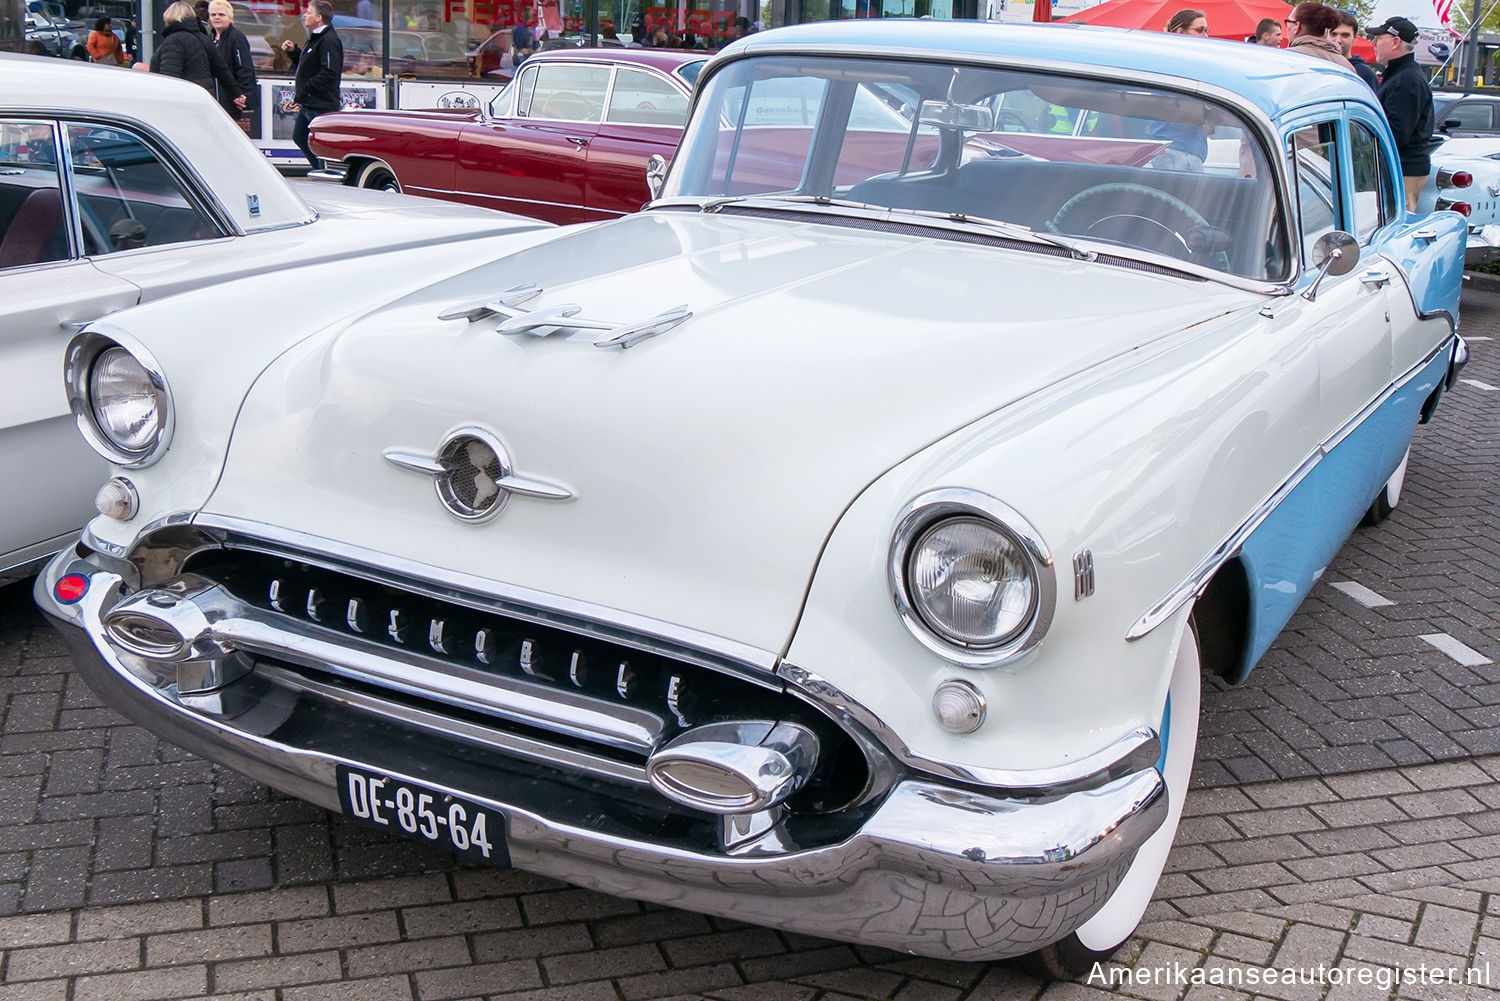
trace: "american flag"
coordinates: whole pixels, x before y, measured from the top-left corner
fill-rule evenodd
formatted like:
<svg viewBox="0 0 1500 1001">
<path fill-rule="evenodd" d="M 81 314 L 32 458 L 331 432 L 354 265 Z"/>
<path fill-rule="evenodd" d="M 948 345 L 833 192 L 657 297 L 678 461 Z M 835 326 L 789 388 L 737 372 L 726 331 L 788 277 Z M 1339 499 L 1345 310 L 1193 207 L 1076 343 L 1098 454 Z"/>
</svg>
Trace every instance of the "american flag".
<svg viewBox="0 0 1500 1001">
<path fill-rule="evenodd" d="M 1451 31 L 1453 30 L 1451 19 L 1451 10 L 1453 0 L 1433 0 L 1434 5 L 1441 26 Z"/>
</svg>

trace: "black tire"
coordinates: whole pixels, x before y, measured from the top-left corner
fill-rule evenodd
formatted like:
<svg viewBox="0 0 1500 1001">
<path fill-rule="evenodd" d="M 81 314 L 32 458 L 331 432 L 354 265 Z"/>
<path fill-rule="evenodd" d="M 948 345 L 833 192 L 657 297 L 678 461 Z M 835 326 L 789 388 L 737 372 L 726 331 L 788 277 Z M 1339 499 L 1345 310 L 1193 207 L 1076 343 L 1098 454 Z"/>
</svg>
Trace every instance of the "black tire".
<svg viewBox="0 0 1500 1001">
<path fill-rule="evenodd" d="M 357 186 L 362 188 L 400 193 L 401 187 L 395 175 L 383 164 L 377 162 L 368 164 L 360 171 Z"/>
<path fill-rule="evenodd" d="M 1400 464 L 1382 488 L 1363 517 L 1361 523 L 1366 526 L 1378 525 L 1391 515 L 1399 503 L 1402 492 L 1410 454 L 1409 446 Z"/>
</svg>

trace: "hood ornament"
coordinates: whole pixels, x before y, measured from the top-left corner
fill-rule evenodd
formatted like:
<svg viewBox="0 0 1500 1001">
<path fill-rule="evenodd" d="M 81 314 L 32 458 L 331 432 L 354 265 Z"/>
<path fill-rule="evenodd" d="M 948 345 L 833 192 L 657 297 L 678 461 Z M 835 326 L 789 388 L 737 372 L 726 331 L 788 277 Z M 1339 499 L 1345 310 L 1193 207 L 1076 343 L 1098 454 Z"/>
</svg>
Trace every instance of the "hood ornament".
<svg viewBox="0 0 1500 1001">
<path fill-rule="evenodd" d="M 488 316 L 500 316 L 496 332 L 503 334 L 531 333 L 543 337 L 558 329 L 602 331 L 601 336 L 594 340 L 594 346 L 628 348 L 641 341 L 671 329 L 692 317 L 692 312 L 686 305 L 678 306 L 640 321 L 622 322 L 581 317 L 582 307 L 573 303 L 527 309 L 526 304 L 540 296 L 544 290 L 538 283 L 528 282 L 513 286 L 495 296 L 487 296 L 461 303 L 440 312 L 437 319 L 444 321 L 461 319 L 473 322 Z"/>
<path fill-rule="evenodd" d="M 394 466 L 432 477 L 439 501 L 448 512 L 462 521 L 473 523 L 487 521 L 500 513 L 513 494 L 544 500 L 572 500 L 575 495 L 569 487 L 558 483 L 516 474 L 511 456 L 496 436 L 482 428 L 467 426 L 451 432 L 433 455 L 392 448 L 384 451 L 383 457 Z"/>
</svg>

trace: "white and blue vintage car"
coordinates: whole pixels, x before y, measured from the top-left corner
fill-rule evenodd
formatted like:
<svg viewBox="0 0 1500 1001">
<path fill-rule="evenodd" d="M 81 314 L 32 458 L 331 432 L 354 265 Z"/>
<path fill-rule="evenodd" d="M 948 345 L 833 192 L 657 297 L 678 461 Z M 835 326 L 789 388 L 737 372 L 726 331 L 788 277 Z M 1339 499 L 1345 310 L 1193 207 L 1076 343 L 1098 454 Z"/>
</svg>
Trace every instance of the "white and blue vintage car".
<svg viewBox="0 0 1500 1001">
<path fill-rule="evenodd" d="M 1413 217 L 1402 206 L 1395 146 L 1371 91 L 1348 73 L 1299 56 L 1193 38 L 1070 26 L 866 22 L 772 30 L 730 45 L 704 69 L 684 139 L 647 212 L 606 223 L 516 235 L 509 251 L 415 290 L 336 262 L 143 306 L 89 326 L 67 349 L 65 379 L 82 433 L 116 467 L 96 518 L 35 589 L 101 699 L 178 745 L 390 833 L 617 894 L 925 955 L 971 960 L 1023 956 L 1052 976 L 1085 970 L 1129 937 L 1150 900 L 1172 842 L 1193 762 L 1203 671 L 1241 683 L 1361 518 L 1382 519 L 1398 501 L 1410 443 L 1467 357 L 1457 326 L 1465 227 L 1455 212 Z M 303 304 L 268 330 L 261 305 L 273 295 Z"/>
</svg>

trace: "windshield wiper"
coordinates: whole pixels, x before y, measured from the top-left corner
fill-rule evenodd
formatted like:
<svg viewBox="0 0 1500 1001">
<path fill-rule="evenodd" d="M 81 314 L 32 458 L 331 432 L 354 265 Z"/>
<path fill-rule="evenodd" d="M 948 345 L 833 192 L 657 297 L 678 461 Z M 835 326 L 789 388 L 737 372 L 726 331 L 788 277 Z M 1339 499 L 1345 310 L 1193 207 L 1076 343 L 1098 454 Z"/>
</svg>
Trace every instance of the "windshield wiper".
<svg viewBox="0 0 1500 1001">
<path fill-rule="evenodd" d="M 898 207 L 818 195 L 799 194 L 787 195 L 750 194 L 737 196 L 726 196 L 705 201 L 700 206 L 700 211 L 707 213 L 717 212 L 726 206 L 748 203 L 806 205 L 864 210 L 879 213 L 898 213 L 922 218 L 978 227 L 1047 244 L 1065 250 L 1075 259 L 1091 262 L 1098 259 L 1097 252 L 1084 249 L 1074 241 L 1036 230 L 1022 224 L 961 213 Z"/>
<path fill-rule="evenodd" d="M 707 200 L 700 205 L 700 211 L 706 213 L 717 212 L 725 206 L 749 202 L 779 204 L 809 205 L 883 211 L 888 207 L 852 200 L 832 198 L 820 195 L 797 194 L 789 195 L 754 194 L 726 196 Z"/>
<path fill-rule="evenodd" d="M 904 213 L 921 217 L 952 222 L 964 225 L 971 225 L 1048 244 L 1066 250 L 1074 259 L 1090 262 L 1097 260 L 1098 253 L 1084 248 L 1074 241 L 1048 233 L 1038 231 L 1026 225 L 958 212 L 901 208 L 892 208 L 891 211 Z"/>
</svg>

